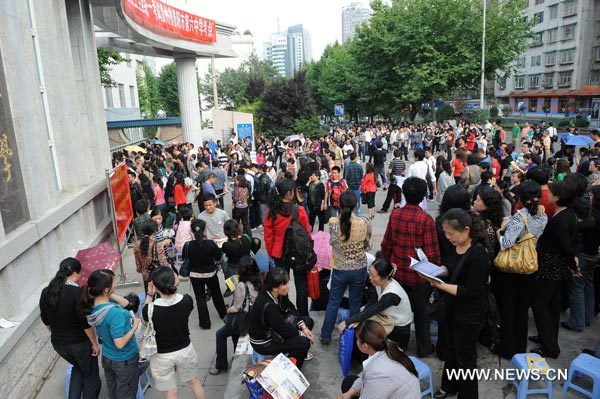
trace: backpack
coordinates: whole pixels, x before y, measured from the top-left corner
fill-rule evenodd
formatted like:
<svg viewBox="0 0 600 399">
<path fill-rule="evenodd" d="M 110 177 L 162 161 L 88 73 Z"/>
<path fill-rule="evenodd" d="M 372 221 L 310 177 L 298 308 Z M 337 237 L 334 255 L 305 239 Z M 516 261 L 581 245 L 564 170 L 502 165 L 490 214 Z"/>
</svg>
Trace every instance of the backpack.
<svg viewBox="0 0 600 399">
<path fill-rule="evenodd" d="M 256 183 L 255 184 L 254 198 L 259 200 L 261 203 L 265 203 L 269 202 L 269 195 L 271 184 L 269 176 L 265 174 L 261 174 Z"/>
<path fill-rule="evenodd" d="M 293 269 L 298 272 L 306 272 L 312 269 L 315 265 L 317 261 L 317 256 L 314 250 L 314 244 L 309 234 L 304 227 L 298 220 L 298 205 L 294 205 L 292 211 L 291 220 L 284 237 L 283 254 L 284 265 Z"/>
<path fill-rule="evenodd" d="M 330 194 L 330 204 L 332 207 L 339 208 L 339 201 L 342 191 L 342 181 L 340 180 L 336 182 L 329 180 L 328 183 Z"/>
</svg>

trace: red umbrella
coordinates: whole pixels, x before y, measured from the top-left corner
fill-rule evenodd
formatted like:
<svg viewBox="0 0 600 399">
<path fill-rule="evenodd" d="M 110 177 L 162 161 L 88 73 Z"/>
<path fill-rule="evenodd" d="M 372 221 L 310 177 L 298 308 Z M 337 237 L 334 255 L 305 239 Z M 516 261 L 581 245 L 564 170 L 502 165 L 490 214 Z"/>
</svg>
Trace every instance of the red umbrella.
<svg viewBox="0 0 600 399">
<path fill-rule="evenodd" d="M 119 264 L 119 259 L 120 255 L 118 251 L 114 249 L 110 242 L 103 242 L 95 246 L 77 251 L 76 258 L 80 261 L 82 268 L 78 282 L 80 286 L 87 284 L 88 278 L 93 271 L 103 269 L 109 269 L 114 272 Z"/>
</svg>

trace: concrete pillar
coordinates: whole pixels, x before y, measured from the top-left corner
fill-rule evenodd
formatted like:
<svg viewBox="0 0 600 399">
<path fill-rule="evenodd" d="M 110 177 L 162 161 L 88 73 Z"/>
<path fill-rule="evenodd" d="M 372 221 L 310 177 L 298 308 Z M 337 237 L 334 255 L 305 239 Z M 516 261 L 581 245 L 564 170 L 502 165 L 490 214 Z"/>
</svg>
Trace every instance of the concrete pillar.
<svg viewBox="0 0 600 399">
<path fill-rule="evenodd" d="M 201 117 L 199 101 L 199 96 L 196 70 L 195 65 L 196 58 L 191 55 L 180 56 L 175 58 L 177 80 L 183 135 L 183 141 L 191 141 L 192 133 L 199 133 L 201 129 Z M 196 143 L 200 145 L 203 143 Z"/>
</svg>

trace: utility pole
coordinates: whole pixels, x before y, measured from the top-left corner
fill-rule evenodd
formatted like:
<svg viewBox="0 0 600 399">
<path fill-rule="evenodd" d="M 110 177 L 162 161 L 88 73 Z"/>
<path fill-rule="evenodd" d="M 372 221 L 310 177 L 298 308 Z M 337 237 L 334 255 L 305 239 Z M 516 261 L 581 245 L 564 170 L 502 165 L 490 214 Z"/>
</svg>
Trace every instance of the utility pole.
<svg viewBox="0 0 600 399">
<path fill-rule="evenodd" d="M 484 100 L 485 78 L 485 54 L 486 32 L 486 14 L 487 0 L 483 0 L 483 25 L 482 42 L 481 65 L 480 100 L 480 108 L 484 110 Z"/>
</svg>

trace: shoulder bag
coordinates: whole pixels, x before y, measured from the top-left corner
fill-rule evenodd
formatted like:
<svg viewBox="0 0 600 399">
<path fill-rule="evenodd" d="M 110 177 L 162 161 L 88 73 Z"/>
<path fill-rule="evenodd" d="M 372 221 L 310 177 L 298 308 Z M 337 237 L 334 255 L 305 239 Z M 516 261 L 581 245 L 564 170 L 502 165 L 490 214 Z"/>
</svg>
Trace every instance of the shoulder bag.
<svg viewBox="0 0 600 399">
<path fill-rule="evenodd" d="M 189 255 L 189 246 L 190 242 L 189 241 L 184 244 L 182 251 L 183 262 L 179 270 L 179 274 L 180 276 L 185 278 L 189 277 L 189 262 L 190 264 Z"/>
<path fill-rule="evenodd" d="M 225 325 L 227 325 L 233 336 L 242 336 L 246 335 L 249 327 L 249 313 L 252 306 L 252 302 L 249 295 L 249 291 L 248 286 L 246 282 L 244 282 L 245 292 L 245 297 L 241 308 L 238 312 L 234 313 L 227 313 L 225 319 Z M 248 310 L 246 310 L 246 306 L 248 303 Z"/>
<path fill-rule="evenodd" d="M 154 303 L 150 303 L 148 306 L 148 322 L 142 337 L 140 350 L 139 353 L 141 359 L 148 359 L 152 356 L 157 353 L 157 344 L 155 336 L 156 332 L 155 332 L 152 319 L 153 313 Z"/>
<path fill-rule="evenodd" d="M 527 218 L 524 213 L 521 213 L 525 227 L 525 232 L 521 238 L 511 247 L 500 251 L 496 257 L 494 262 L 497 269 L 505 273 L 526 274 L 532 274 L 538 270 L 538 257 L 536 249 L 536 245 L 538 238 L 529 231 Z"/>
</svg>

